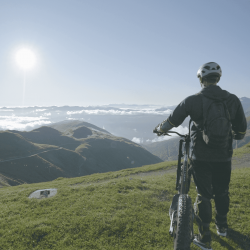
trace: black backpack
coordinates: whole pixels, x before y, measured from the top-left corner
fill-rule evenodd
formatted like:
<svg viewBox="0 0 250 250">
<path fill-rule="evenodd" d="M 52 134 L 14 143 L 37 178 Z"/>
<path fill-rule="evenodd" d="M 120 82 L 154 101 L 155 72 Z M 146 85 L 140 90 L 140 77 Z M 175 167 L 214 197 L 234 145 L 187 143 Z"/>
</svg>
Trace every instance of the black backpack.
<svg viewBox="0 0 250 250">
<path fill-rule="evenodd" d="M 221 99 L 212 99 L 202 95 L 203 111 L 203 129 L 202 133 L 203 139 L 208 146 L 214 148 L 223 148 L 228 147 L 229 142 L 232 131 L 232 126 L 228 109 L 225 100 Z"/>
</svg>

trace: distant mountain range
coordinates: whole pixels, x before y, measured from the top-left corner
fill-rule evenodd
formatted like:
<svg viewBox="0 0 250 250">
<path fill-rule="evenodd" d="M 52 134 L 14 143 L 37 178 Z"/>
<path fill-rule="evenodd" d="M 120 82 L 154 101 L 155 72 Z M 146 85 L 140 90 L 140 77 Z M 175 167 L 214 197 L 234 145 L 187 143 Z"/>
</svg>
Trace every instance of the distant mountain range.
<svg viewBox="0 0 250 250">
<path fill-rule="evenodd" d="M 37 129 L 27 132 L 12 130 L 0 132 L 0 181 L 1 185 L 16 185 L 24 183 L 33 183 L 53 180 L 59 177 L 74 177 L 86 175 L 94 173 L 99 173 L 118 170 L 145 165 L 158 163 L 162 161 L 160 158 L 152 154 L 137 144 L 125 138 L 113 136 L 109 132 L 90 123 L 78 121 L 64 121 L 47 126 L 43 126 Z"/>
</svg>

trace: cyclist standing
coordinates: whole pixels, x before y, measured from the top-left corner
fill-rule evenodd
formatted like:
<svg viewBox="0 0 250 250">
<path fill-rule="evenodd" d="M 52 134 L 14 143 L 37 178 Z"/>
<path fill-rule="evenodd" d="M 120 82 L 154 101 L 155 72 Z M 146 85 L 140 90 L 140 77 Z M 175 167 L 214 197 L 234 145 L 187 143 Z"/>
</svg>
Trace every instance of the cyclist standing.
<svg viewBox="0 0 250 250">
<path fill-rule="evenodd" d="M 163 121 L 160 126 L 160 131 L 165 132 L 182 124 L 186 117 L 190 116 L 193 122 L 191 130 L 192 150 L 192 163 L 194 180 L 198 194 L 194 206 L 196 220 L 199 230 L 199 234 L 195 236 L 193 243 L 205 250 L 211 250 L 211 235 L 209 227 L 212 219 L 212 212 L 211 199 L 214 198 L 216 215 L 215 221 L 218 235 L 223 236 L 227 236 L 227 231 L 228 227 L 227 220 L 227 214 L 229 211 L 229 186 L 231 174 L 231 160 L 233 152 L 232 143 L 233 139 L 240 140 L 244 138 L 246 132 L 247 124 L 243 109 L 240 101 L 238 97 L 222 89 L 217 85 L 222 74 L 220 66 L 214 62 L 210 62 L 201 66 L 197 73 L 202 89 L 199 93 L 190 96 L 183 100 L 170 115 L 167 120 Z"/>
</svg>

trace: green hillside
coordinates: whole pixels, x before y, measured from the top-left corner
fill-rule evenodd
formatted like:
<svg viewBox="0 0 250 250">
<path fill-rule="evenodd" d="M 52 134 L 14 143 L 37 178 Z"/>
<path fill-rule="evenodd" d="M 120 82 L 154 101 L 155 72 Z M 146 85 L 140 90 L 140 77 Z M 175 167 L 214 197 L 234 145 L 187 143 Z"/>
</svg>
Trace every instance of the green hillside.
<svg viewBox="0 0 250 250">
<path fill-rule="evenodd" d="M 99 173 L 137 167 L 161 162 L 162 160 L 149 152 L 137 144 L 124 138 L 114 136 L 99 129 L 93 125 L 84 123 L 90 127 L 83 126 L 83 122 L 74 121 L 72 122 L 66 122 L 65 132 L 66 134 L 51 127 L 44 126 L 29 132 L 14 131 L 4 131 L 0 133 L 0 186 L 13 185 L 17 185 L 25 183 L 32 183 L 50 181 L 60 177 L 76 177 L 95 173 Z M 59 124 L 65 126 L 64 122 Z"/>
<path fill-rule="evenodd" d="M 171 170 L 176 162 L 165 162 L 138 168 L 74 178 L 60 178 L 51 182 L 28 184 L 12 187 L 7 187 L 0 189 L 1 200 L 0 205 L 0 218 L 1 222 L 0 233 L 0 249 L 17 249 L 21 250 L 32 249 L 101 249 L 114 250 L 121 249 L 173 249 L 172 238 L 168 235 L 169 223 L 168 210 L 175 192 L 175 172 Z M 249 197 L 250 179 L 250 168 L 242 168 L 233 171 L 230 188 L 230 192 L 229 237 L 221 238 L 217 236 L 214 223 L 214 213 L 211 228 L 212 232 L 213 248 L 217 250 L 236 249 L 250 249 L 250 229 L 248 223 L 250 216 L 250 201 Z M 58 193 L 53 197 L 39 200 L 27 198 L 33 191 L 45 188 L 58 188 Z M 193 182 L 190 193 L 193 203 L 196 194 Z M 192 244 L 191 249 L 199 249 Z"/>
<path fill-rule="evenodd" d="M 149 144 L 143 144 L 143 147 L 147 149 L 148 151 L 162 159 L 162 160 L 167 161 L 177 160 L 178 156 L 179 146 L 179 142 L 180 138 L 178 137 L 177 137 L 164 141 L 160 142 L 156 142 Z"/>
<path fill-rule="evenodd" d="M 84 142 L 80 146 L 75 149 L 75 152 L 86 158 L 86 164 L 95 172 L 100 172 L 114 171 L 131 167 L 138 167 L 143 165 L 157 163 L 161 161 L 158 157 L 151 154 L 146 150 L 139 145 L 134 143 L 131 141 L 124 138 L 118 137 L 103 136 L 98 138 L 92 137 L 82 140 Z"/>
<path fill-rule="evenodd" d="M 34 144 L 28 141 L 20 135 L 7 131 L 0 131 L 0 161 L 7 159 L 7 158 L 16 157 L 37 152 L 42 149 L 37 145 L 34 145 Z"/>
<path fill-rule="evenodd" d="M 232 158 L 233 165 L 237 165 L 239 167 L 249 167 L 250 165 L 250 142 L 242 147 L 235 150 L 234 149 L 233 160 Z"/>
<path fill-rule="evenodd" d="M 73 120 L 68 121 L 64 121 L 55 123 L 49 126 L 50 127 L 55 129 L 67 135 L 72 134 L 73 131 L 81 127 L 91 128 L 94 130 L 102 132 L 109 134 L 111 134 L 106 130 L 101 128 L 94 125 L 90 123 L 77 120 Z"/>
<path fill-rule="evenodd" d="M 63 146 L 63 147 L 68 149 L 73 150 L 82 143 L 72 138 L 63 134 L 59 131 L 53 128 L 45 126 L 41 127 L 28 132 L 18 131 L 11 131 L 14 132 L 20 135 L 30 142 L 41 144 L 45 144 L 59 146 Z"/>
</svg>

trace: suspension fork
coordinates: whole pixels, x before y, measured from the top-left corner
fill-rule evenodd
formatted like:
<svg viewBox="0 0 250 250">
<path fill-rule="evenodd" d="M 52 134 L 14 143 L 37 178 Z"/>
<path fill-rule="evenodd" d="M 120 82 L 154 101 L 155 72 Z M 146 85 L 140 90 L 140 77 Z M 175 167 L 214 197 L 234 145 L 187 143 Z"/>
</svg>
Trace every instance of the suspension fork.
<svg viewBox="0 0 250 250">
<path fill-rule="evenodd" d="M 183 162 L 182 174 L 181 187 L 181 194 L 187 194 L 189 190 L 189 157 L 190 144 L 190 140 L 191 139 L 187 138 L 185 140 L 184 150 L 185 150 Z"/>
<path fill-rule="evenodd" d="M 182 167 L 181 158 L 183 157 L 182 146 L 184 141 L 182 138 L 179 142 L 179 146 L 178 161 L 177 169 L 176 182 L 176 189 L 178 192 L 179 188 L 180 181 L 181 171 L 181 165 Z"/>
</svg>

